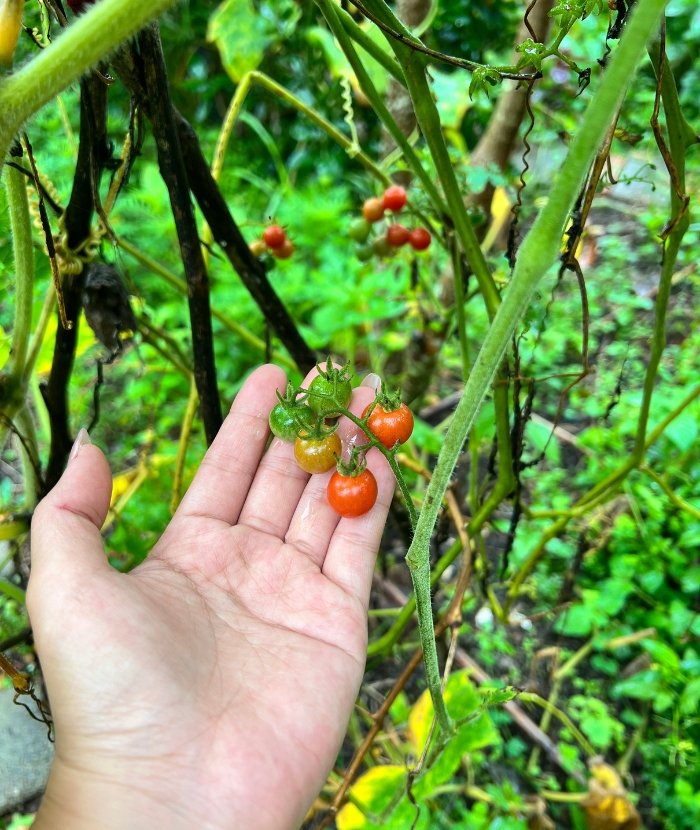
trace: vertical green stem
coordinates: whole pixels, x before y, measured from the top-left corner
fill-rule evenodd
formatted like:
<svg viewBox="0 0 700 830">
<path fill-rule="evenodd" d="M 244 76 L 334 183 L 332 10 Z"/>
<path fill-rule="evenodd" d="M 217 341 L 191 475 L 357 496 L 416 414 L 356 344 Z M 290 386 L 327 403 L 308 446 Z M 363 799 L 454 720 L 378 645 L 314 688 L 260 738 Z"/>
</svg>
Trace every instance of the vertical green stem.
<svg viewBox="0 0 700 830">
<path fill-rule="evenodd" d="M 34 269 L 31 226 L 25 176 L 17 170 L 9 166 L 5 166 L 4 175 L 14 252 L 15 280 L 15 312 L 10 363 L 10 371 L 15 381 L 20 384 L 23 378 L 31 329 L 33 297 Z"/>
</svg>

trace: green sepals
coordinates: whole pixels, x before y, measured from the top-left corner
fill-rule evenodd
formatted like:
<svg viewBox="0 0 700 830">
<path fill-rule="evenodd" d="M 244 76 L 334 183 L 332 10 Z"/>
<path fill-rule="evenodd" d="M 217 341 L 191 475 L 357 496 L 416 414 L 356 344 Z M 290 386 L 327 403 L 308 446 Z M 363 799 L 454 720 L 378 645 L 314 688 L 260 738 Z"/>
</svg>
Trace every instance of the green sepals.
<svg viewBox="0 0 700 830">
<path fill-rule="evenodd" d="M 361 474 L 367 467 L 364 448 L 353 446 L 349 460 L 345 463 L 341 458 L 337 458 L 336 467 L 339 474 L 346 477 L 355 477 Z"/>
<path fill-rule="evenodd" d="M 470 99 L 473 99 L 475 93 L 479 91 L 484 91 L 488 97 L 489 91 L 488 87 L 494 87 L 500 84 L 501 77 L 498 71 L 487 67 L 478 67 L 473 71 L 468 93 Z"/>
<path fill-rule="evenodd" d="M 528 38 L 516 47 L 516 51 L 522 55 L 517 64 L 518 69 L 532 65 L 538 72 L 541 71 L 542 61 L 546 55 L 547 51 L 547 47 L 542 43 L 534 41 L 532 38 Z"/>
<path fill-rule="evenodd" d="M 561 29 L 568 31 L 575 22 L 579 19 L 584 19 L 593 12 L 597 13 L 601 13 L 605 7 L 602 0 L 559 0 L 549 13 L 549 16 L 558 19 L 558 24 Z"/>
<path fill-rule="evenodd" d="M 383 383 L 377 392 L 375 400 L 372 405 L 372 410 L 376 405 L 380 405 L 385 412 L 393 412 L 400 408 L 402 401 L 400 389 L 396 388 L 393 392 L 386 389 Z M 372 413 L 370 409 L 368 416 Z"/>
</svg>

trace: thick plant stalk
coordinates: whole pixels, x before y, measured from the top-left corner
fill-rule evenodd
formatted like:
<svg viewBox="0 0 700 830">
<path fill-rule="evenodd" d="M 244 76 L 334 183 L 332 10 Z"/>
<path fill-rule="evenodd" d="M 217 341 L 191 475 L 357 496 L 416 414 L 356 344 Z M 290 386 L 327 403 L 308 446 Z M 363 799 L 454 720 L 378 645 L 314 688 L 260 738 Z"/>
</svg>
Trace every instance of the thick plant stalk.
<svg viewBox="0 0 700 830">
<path fill-rule="evenodd" d="M 415 585 L 421 638 L 424 649 L 429 686 L 441 727 L 449 729 L 449 719 L 440 716 L 440 710 L 444 711 L 440 685 L 430 603 L 430 572 L 429 545 L 441 503 L 460 452 L 500 363 L 508 343 L 540 280 L 558 258 L 566 221 L 612 118 L 623 98 L 638 62 L 666 4 L 666 0 L 639 0 L 612 60 L 589 104 L 579 131 L 572 142 L 566 160 L 552 186 L 548 200 L 522 244 L 510 284 L 477 357 L 443 444 L 424 502 L 407 559 Z"/>
<path fill-rule="evenodd" d="M 223 421 L 217 383 L 211 320 L 210 285 L 199 239 L 194 210 L 190 196 L 189 183 L 170 95 L 168 78 L 157 24 L 153 24 L 140 34 L 138 41 L 146 86 L 152 94 L 151 117 L 160 172 L 168 191 L 177 233 L 187 286 L 195 380 L 201 404 L 201 413 L 208 446 L 212 443 Z"/>
<path fill-rule="evenodd" d="M 0 82 L 0 159 L 4 159 L 13 138 L 25 121 L 59 93 L 80 78 L 82 74 L 110 53 L 113 49 L 171 6 L 175 0 L 152 0 L 146 3 L 141 0 L 101 0 L 81 15 L 49 46 L 18 71 Z"/>
<path fill-rule="evenodd" d="M 31 226 L 25 176 L 15 168 L 6 165 L 4 172 L 4 180 L 6 190 L 14 252 L 16 300 L 10 363 L 10 372 L 16 383 L 22 384 L 31 328 L 34 269 Z"/>
</svg>

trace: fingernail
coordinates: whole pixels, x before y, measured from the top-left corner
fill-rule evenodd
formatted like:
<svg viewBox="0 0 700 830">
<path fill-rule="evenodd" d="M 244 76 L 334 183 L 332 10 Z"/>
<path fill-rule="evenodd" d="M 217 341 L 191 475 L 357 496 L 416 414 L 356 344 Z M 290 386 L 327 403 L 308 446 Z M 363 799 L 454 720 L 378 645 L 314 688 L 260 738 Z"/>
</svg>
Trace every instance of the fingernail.
<svg viewBox="0 0 700 830">
<path fill-rule="evenodd" d="M 69 455 L 68 463 L 72 462 L 77 457 L 80 449 L 84 446 L 92 443 L 86 428 L 81 428 L 77 435 Z"/>
<path fill-rule="evenodd" d="M 376 392 L 379 388 L 381 384 L 381 380 L 380 376 L 374 373 L 368 373 L 362 381 L 360 385 L 364 387 L 368 387 L 372 389 Z"/>
</svg>

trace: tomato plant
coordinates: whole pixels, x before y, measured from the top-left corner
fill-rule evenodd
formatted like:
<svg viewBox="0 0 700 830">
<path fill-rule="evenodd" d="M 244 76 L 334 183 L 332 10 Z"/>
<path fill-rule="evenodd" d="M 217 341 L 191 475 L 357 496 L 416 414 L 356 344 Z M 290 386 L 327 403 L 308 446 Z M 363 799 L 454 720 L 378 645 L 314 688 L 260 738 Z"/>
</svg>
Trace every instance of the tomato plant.
<svg viewBox="0 0 700 830">
<path fill-rule="evenodd" d="M 363 413 L 363 418 L 369 416 L 367 423 L 372 434 L 389 450 L 398 444 L 406 443 L 413 430 L 414 421 L 412 413 L 406 404 L 402 403 L 393 409 L 386 403 L 387 408 L 380 403 L 368 405 Z"/>
<path fill-rule="evenodd" d="M 326 472 L 334 467 L 343 450 L 339 436 L 335 432 L 319 437 L 305 437 L 301 435 L 297 437 L 294 443 L 294 455 L 298 465 L 306 472 L 313 474 Z"/>
<path fill-rule="evenodd" d="M 362 212 L 365 220 L 370 223 L 376 222 L 382 218 L 384 214 L 384 208 L 382 199 L 373 197 L 366 200 L 363 205 Z"/>
<path fill-rule="evenodd" d="M 263 233 L 263 239 L 266 245 L 271 249 L 277 249 L 282 247 L 287 239 L 286 231 L 279 225 L 271 225 L 266 227 Z"/>
<path fill-rule="evenodd" d="M 385 210 L 389 210 L 393 212 L 397 212 L 401 211 L 407 202 L 407 198 L 405 189 L 399 185 L 392 185 L 387 188 L 383 195 L 382 203 Z"/>
<path fill-rule="evenodd" d="M 378 491 L 376 479 L 370 470 L 365 467 L 355 474 L 345 474 L 337 470 L 328 482 L 327 491 L 327 498 L 331 507 L 343 517 L 350 518 L 357 517 L 369 511 L 376 502 Z"/>
<path fill-rule="evenodd" d="M 411 231 L 408 238 L 408 242 L 414 250 L 419 251 L 425 250 L 430 246 L 432 238 L 428 230 L 419 226 Z"/>
</svg>

